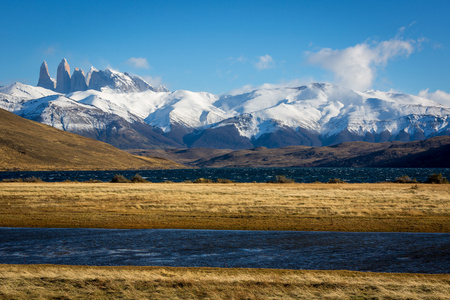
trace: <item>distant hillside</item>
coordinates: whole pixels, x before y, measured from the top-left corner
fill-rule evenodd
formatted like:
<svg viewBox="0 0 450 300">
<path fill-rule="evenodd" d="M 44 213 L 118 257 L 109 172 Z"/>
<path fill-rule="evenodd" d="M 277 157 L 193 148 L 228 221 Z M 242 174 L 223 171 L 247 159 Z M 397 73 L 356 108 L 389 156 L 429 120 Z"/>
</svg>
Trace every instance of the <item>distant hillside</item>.
<svg viewBox="0 0 450 300">
<path fill-rule="evenodd" d="M 183 166 L 168 160 L 159 158 L 138 157 L 117 149 L 108 144 L 74 134 L 19 117 L 12 113 L 0 109 L 0 171 L 13 170 L 108 170 L 133 169 L 155 169 L 178 168 Z"/>
<path fill-rule="evenodd" d="M 332 146 L 321 147 L 295 146 L 273 149 L 262 147 L 246 150 L 221 150 L 201 148 L 194 149 L 142 150 L 135 150 L 130 152 L 139 155 L 144 155 L 164 157 L 192 167 L 435 167 L 450 168 L 450 136 L 443 136 L 421 141 L 403 143 L 399 142 L 370 143 L 366 142 L 348 142 Z"/>
</svg>

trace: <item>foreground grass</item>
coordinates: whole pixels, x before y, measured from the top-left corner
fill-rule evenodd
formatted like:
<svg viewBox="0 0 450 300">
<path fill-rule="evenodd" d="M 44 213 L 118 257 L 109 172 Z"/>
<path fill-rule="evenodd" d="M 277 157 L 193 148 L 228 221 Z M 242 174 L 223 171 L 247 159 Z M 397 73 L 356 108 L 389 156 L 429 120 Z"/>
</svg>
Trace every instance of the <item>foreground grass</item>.
<svg viewBox="0 0 450 300">
<path fill-rule="evenodd" d="M 450 275 L 368 273 L 345 271 L 331 271 L 248 269 L 190 268 L 136 267 L 96 267 L 40 265 L 0 265 L 0 298 L 5 299 L 139 299 L 147 298 L 156 299 L 322 299 L 450 299 Z"/>
<path fill-rule="evenodd" d="M 9 227 L 73 227 L 96 228 L 165 228 L 210 229 L 341 231 L 414 232 L 450 232 L 450 185 L 412 184 L 267 184 L 263 183 L 245 184 L 144 183 L 140 184 L 88 183 L 0 183 L 0 226 Z"/>
</svg>

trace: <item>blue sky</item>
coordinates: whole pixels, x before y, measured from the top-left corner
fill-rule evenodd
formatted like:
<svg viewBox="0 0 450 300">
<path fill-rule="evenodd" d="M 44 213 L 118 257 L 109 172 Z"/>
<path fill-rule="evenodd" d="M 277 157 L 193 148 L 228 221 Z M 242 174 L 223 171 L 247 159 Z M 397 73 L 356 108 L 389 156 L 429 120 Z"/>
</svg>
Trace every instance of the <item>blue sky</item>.
<svg viewBox="0 0 450 300">
<path fill-rule="evenodd" d="M 17 1 L 1 0 L 0 5 L 2 34 L 0 52 L 0 86 L 17 81 L 33 85 L 37 84 L 40 64 L 46 59 L 52 77 L 56 78 L 56 67 L 64 56 L 72 68 L 78 67 L 87 72 L 91 66 L 101 69 L 110 68 L 143 76 L 154 84 L 162 83 L 172 90 L 183 89 L 221 94 L 248 85 L 256 87 L 266 83 L 277 84 L 300 84 L 314 81 L 335 83 L 361 90 L 369 89 L 392 90 L 413 94 L 434 95 L 439 90 L 445 98 L 450 92 L 450 1 L 400 1 L 344 1 L 270 1 L 266 0 L 250 1 L 75 1 Z"/>
</svg>

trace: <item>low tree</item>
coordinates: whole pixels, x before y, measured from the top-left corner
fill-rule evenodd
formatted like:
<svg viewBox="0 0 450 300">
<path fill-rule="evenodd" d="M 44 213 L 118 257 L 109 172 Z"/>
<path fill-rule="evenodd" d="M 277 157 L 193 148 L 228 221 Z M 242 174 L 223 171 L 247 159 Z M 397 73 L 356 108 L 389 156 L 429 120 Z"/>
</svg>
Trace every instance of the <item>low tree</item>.
<svg viewBox="0 0 450 300">
<path fill-rule="evenodd" d="M 136 183 L 146 183 L 149 181 L 145 179 L 139 174 L 135 174 L 131 179 L 131 182 Z"/>
<path fill-rule="evenodd" d="M 449 182 L 446 177 L 442 177 L 444 176 L 440 173 L 438 174 L 433 174 L 429 175 L 427 181 L 426 179 L 425 183 L 444 184 L 448 184 Z"/>
<path fill-rule="evenodd" d="M 115 175 L 111 180 L 110 182 L 113 183 L 130 183 L 131 181 L 122 175 L 116 174 Z"/>
</svg>

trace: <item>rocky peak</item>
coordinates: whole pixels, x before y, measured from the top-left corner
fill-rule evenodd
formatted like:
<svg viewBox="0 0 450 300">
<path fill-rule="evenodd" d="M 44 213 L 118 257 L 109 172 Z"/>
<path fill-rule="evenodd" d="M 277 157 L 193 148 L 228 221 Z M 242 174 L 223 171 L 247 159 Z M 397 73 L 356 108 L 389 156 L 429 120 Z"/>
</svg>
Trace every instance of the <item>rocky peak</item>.
<svg viewBox="0 0 450 300">
<path fill-rule="evenodd" d="M 62 93 L 69 93 L 71 90 L 71 82 L 70 71 L 70 67 L 66 59 L 64 58 L 59 65 L 57 69 L 57 78 L 56 91 Z"/>
<path fill-rule="evenodd" d="M 55 80 L 50 77 L 48 69 L 48 65 L 47 65 L 46 61 L 43 61 L 42 65 L 41 63 L 39 78 L 37 86 L 52 90 L 55 90 L 55 86 L 56 84 Z"/>
<path fill-rule="evenodd" d="M 92 69 L 90 73 L 89 80 L 89 89 L 92 89 L 100 91 L 104 88 L 107 88 L 116 92 L 124 93 L 133 92 L 140 92 L 148 90 L 156 91 L 154 87 L 149 84 L 144 80 L 141 77 L 128 74 L 129 73 L 123 73 L 109 69 L 103 70 L 97 71 L 99 70 Z"/>
<path fill-rule="evenodd" d="M 87 90 L 87 87 L 85 75 L 83 71 L 84 70 L 78 69 L 80 68 L 75 68 L 71 78 L 71 92 L 79 91 L 83 91 Z"/>
</svg>

